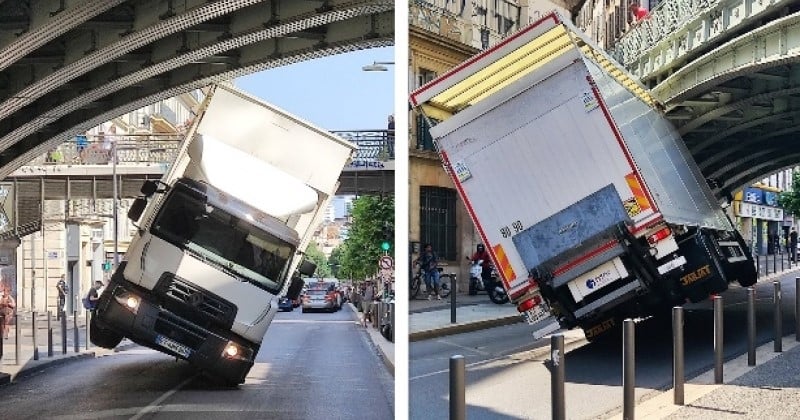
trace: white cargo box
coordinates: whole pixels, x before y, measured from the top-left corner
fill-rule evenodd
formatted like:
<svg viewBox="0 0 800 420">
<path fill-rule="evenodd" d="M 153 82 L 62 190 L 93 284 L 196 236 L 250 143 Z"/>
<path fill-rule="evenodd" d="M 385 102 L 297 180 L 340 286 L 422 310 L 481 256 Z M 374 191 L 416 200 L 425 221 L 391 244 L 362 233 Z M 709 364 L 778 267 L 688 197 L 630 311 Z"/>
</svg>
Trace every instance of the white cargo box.
<svg viewBox="0 0 800 420">
<path fill-rule="evenodd" d="M 601 190 L 615 191 L 637 234 L 663 219 L 671 223 L 728 230 L 732 228 L 679 136 L 658 109 L 648 91 L 560 15 L 553 13 L 414 92 L 410 101 L 435 123 L 430 131 L 458 189 L 512 296 L 528 284 L 528 271 L 511 238 L 550 217 L 561 214 L 581 200 Z M 584 214 L 575 214 L 573 220 L 547 227 L 553 241 L 589 227 L 593 221 Z"/>
</svg>

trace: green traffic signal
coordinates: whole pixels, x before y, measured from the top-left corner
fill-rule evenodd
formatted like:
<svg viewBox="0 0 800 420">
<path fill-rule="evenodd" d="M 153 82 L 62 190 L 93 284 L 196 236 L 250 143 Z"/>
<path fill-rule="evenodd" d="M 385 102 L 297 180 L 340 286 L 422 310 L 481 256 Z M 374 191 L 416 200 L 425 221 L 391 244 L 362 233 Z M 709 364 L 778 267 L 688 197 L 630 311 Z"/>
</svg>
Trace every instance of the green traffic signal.
<svg viewBox="0 0 800 420">
<path fill-rule="evenodd" d="M 381 245 L 381 249 L 384 251 L 388 251 L 390 248 L 390 243 L 387 241 L 383 241 Z"/>
</svg>

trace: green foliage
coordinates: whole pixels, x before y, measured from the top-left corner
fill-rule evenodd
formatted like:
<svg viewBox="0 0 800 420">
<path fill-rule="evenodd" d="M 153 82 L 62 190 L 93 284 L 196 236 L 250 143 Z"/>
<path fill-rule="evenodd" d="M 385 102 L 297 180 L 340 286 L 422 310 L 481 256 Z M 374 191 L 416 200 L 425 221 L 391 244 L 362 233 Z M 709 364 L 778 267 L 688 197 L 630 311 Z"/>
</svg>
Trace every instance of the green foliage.
<svg viewBox="0 0 800 420">
<path fill-rule="evenodd" d="M 788 213 L 796 217 L 800 217 L 800 172 L 794 172 L 792 180 L 792 190 L 780 193 L 778 199 L 779 205 Z"/>
<path fill-rule="evenodd" d="M 305 251 L 306 257 L 317 265 L 316 274 L 317 277 L 332 277 L 331 269 L 328 265 L 328 262 L 323 252 L 318 248 L 314 241 L 310 242 Z"/>
<path fill-rule="evenodd" d="M 331 254 L 328 260 L 328 264 L 330 267 L 332 272 L 332 276 L 336 278 L 340 278 L 339 273 L 340 273 L 341 259 L 343 249 L 342 245 L 332 250 Z"/>
<path fill-rule="evenodd" d="M 363 196 L 353 201 L 352 216 L 352 221 L 349 231 L 348 239 L 338 248 L 337 259 L 339 263 L 339 271 L 344 277 L 356 280 L 361 280 L 373 275 L 378 271 L 377 261 L 384 253 L 381 246 L 383 240 L 383 233 L 386 225 L 394 226 L 394 197 Z M 390 249 L 394 249 L 394 240 L 392 239 Z"/>
</svg>

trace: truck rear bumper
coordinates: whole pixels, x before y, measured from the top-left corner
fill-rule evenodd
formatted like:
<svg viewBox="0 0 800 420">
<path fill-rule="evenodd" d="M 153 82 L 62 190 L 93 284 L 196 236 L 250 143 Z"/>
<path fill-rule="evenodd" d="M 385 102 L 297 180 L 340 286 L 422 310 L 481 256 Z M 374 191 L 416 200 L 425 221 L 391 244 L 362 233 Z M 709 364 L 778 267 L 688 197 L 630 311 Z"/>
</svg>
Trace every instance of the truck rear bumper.
<svg viewBox="0 0 800 420">
<path fill-rule="evenodd" d="M 127 282 L 114 279 L 101 296 L 96 313 L 97 320 L 104 327 L 115 331 L 137 343 L 186 360 L 202 370 L 229 383 L 243 383 L 246 375 L 253 365 L 258 348 L 235 336 L 211 331 L 164 309 L 152 300 L 136 286 Z M 126 302 L 132 297 L 139 300 L 134 309 Z M 231 345 L 237 349 L 236 354 L 230 355 L 226 351 Z"/>
</svg>

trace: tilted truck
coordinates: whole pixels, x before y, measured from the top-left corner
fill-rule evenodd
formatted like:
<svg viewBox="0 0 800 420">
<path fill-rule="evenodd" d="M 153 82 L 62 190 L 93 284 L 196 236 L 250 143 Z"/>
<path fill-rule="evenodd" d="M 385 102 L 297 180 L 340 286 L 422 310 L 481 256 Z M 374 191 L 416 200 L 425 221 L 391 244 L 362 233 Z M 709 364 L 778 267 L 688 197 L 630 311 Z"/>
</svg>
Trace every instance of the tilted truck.
<svg viewBox="0 0 800 420">
<path fill-rule="evenodd" d="M 124 336 L 137 343 L 186 360 L 209 375 L 230 384 L 242 383 L 253 365 L 264 336 L 278 308 L 278 295 L 287 294 L 294 300 L 304 285 L 298 273 L 312 275 L 315 267 L 301 257 L 339 184 L 340 174 L 356 149 L 351 143 L 232 88 L 220 85 L 211 87 L 173 165 L 160 182 L 145 182 L 141 196 L 131 206 L 128 216 L 138 222 L 138 232 L 99 300 L 90 324 L 91 341 L 101 347 L 114 348 Z"/>
<path fill-rule="evenodd" d="M 590 341 L 619 326 L 623 318 L 655 315 L 674 305 L 700 301 L 725 290 L 732 281 L 748 287 L 756 281 L 754 262 L 747 246 L 715 198 L 677 132 L 660 110 L 660 106 L 645 88 L 569 22 L 554 12 L 411 93 L 410 104 L 427 118 L 440 157 L 491 256 L 511 299 L 539 336 L 557 328 L 550 315 L 564 328 L 581 327 Z"/>
</svg>

